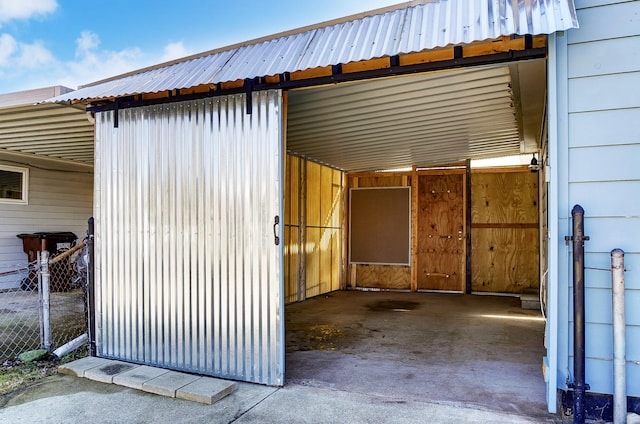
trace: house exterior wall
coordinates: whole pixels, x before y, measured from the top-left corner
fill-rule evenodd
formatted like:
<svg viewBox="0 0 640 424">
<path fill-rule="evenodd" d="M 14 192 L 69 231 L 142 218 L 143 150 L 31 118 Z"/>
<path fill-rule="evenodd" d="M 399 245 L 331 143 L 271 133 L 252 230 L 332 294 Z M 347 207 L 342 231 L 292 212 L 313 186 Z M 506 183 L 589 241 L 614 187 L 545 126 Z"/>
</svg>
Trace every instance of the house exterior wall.
<svg viewBox="0 0 640 424">
<path fill-rule="evenodd" d="M 28 169 L 28 204 L 0 203 L 0 270 L 8 270 L 26 266 L 27 256 L 23 250 L 23 243 L 16 235 L 22 233 L 30 233 L 44 231 L 72 231 L 82 240 L 86 232 L 88 218 L 92 216 L 93 200 L 93 169 L 85 166 L 75 166 L 59 162 L 0 153 L 0 164 L 15 167 Z M 5 289 L 19 287 L 19 277 L 13 276 L 0 277 L 0 289 Z"/>
<path fill-rule="evenodd" d="M 551 324 L 547 333 L 548 350 L 557 348 L 557 388 L 567 390 L 567 381 L 573 382 L 572 264 L 570 247 L 565 245 L 564 236 L 571 234 L 571 208 L 578 203 L 585 209 L 585 234 L 591 238 L 585 242 L 586 356 L 586 382 L 594 393 L 613 394 L 613 365 L 611 273 L 606 271 L 610 266 L 610 251 L 616 247 L 625 250 L 626 321 L 627 392 L 629 396 L 640 397 L 640 309 L 636 307 L 640 302 L 640 213 L 640 167 L 636 166 L 640 155 L 640 10 L 640 1 L 577 0 L 579 28 L 555 35 L 550 51 L 550 94 L 557 87 L 556 104 L 550 105 L 550 118 L 555 129 L 555 146 L 550 146 L 550 151 L 556 155 L 552 160 L 552 186 L 550 201 L 555 202 L 556 213 L 550 214 L 552 243 L 558 243 L 552 248 L 550 289 L 557 297 L 552 300 L 550 322 L 557 320 L 557 337 Z"/>
<path fill-rule="evenodd" d="M 240 380 L 282 386 L 284 373 L 284 317 L 282 272 L 283 220 L 282 95 L 280 91 L 253 92 L 253 114 L 247 114 L 245 94 L 120 110 L 116 129 L 113 110 L 96 114 L 96 142 L 95 239 L 97 348 L 99 356 Z"/>
</svg>

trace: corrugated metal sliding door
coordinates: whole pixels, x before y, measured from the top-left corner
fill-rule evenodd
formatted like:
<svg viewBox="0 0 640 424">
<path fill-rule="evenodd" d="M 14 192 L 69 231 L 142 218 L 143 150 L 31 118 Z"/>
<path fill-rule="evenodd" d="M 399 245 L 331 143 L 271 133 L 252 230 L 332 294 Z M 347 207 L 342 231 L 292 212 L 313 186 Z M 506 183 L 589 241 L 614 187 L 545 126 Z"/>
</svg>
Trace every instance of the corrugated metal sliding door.
<svg viewBox="0 0 640 424">
<path fill-rule="evenodd" d="M 282 92 L 274 91 L 253 93 L 253 114 L 246 114 L 245 94 L 120 110 L 118 128 L 114 128 L 114 112 L 99 112 L 96 118 L 96 156 L 95 179 L 97 340 L 99 356 L 187 371 L 271 385 L 283 385 L 284 359 L 282 244 L 276 245 L 275 235 L 282 239 L 282 226 L 275 221 L 282 218 L 282 121 Z"/>
</svg>

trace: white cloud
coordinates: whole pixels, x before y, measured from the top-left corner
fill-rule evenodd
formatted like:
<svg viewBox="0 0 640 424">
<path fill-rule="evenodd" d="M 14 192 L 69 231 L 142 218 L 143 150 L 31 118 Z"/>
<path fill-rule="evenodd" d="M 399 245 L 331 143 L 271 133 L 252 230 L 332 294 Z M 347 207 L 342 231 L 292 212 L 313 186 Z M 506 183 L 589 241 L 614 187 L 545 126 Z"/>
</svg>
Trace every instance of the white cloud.
<svg viewBox="0 0 640 424">
<path fill-rule="evenodd" d="M 14 66 L 24 69 L 36 69 L 40 70 L 45 69 L 44 66 L 55 62 L 53 55 L 39 42 L 31 44 L 21 44 L 19 53 L 15 59 Z"/>
<path fill-rule="evenodd" d="M 80 85 L 92 82 L 128 72 L 147 65 L 144 61 L 145 56 L 141 50 L 137 48 L 129 48 L 118 51 L 109 51 L 89 50 L 85 51 L 73 61 L 64 62 L 59 65 L 62 71 L 58 80 L 60 84 L 75 88 Z"/>
<path fill-rule="evenodd" d="M 0 35 L 0 68 L 7 68 L 7 71 L 19 72 L 24 70 L 35 69 L 42 69 L 42 66 L 56 62 L 53 56 L 39 41 L 32 44 L 20 43 L 10 35 L 5 33 Z"/>
<path fill-rule="evenodd" d="M 58 5 L 56 0 L 0 0 L 0 23 L 5 22 L 15 19 L 27 19 L 36 16 L 54 12 L 57 8 Z"/>
<path fill-rule="evenodd" d="M 98 35 L 90 31 L 83 31 L 80 36 L 80 37 L 76 39 L 76 56 L 78 57 L 88 53 L 89 51 L 97 49 L 100 43 Z"/>
<path fill-rule="evenodd" d="M 0 34 L 0 93 L 57 85 L 63 85 L 75 89 L 79 86 L 139 69 L 148 66 L 176 59 L 193 53 L 181 42 L 168 43 L 160 54 L 154 55 L 147 53 L 136 47 L 132 47 L 119 50 L 106 50 L 100 48 L 100 38 L 95 32 L 84 31 L 76 38 L 75 55 L 69 60 L 58 59 L 39 41 L 32 43 L 23 43 L 8 34 Z"/>
<path fill-rule="evenodd" d="M 14 53 L 17 47 L 17 42 L 11 35 L 7 34 L 0 34 L 0 67 L 3 67 L 9 64 L 9 60 Z"/>
<path fill-rule="evenodd" d="M 190 53 L 184 45 L 183 42 L 173 42 L 175 43 L 170 43 L 165 46 L 163 56 L 159 59 L 159 63 L 167 62 L 173 60 L 181 58 L 189 55 Z"/>
</svg>

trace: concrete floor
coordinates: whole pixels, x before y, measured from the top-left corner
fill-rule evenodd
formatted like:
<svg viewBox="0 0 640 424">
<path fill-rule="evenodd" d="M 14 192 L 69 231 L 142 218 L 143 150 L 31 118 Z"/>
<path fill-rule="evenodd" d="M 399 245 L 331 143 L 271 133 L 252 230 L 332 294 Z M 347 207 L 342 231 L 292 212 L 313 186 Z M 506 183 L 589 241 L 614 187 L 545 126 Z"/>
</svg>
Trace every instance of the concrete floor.
<svg viewBox="0 0 640 424">
<path fill-rule="evenodd" d="M 420 293 L 338 292 L 286 307 L 286 386 L 279 388 L 239 382 L 237 391 L 211 405 L 156 395 L 125 387 L 57 374 L 0 398 L 0 423 L 66 423 L 91 422 L 96 424 L 129 423 L 333 423 L 338 422 L 361 423 L 528 423 L 560 423 L 559 417 L 547 414 L 541 368 L 544 323 L 536 311 L 522 310 L 516 298 Z"/>
<path fill-rule="evenodd" d="M 462 404 L 473 408 L 524 415 L 548 419 L 545 400 L 545 386 L 541 370 L 543 355 L 544 322 L 539 311 L 522 310 L 518 298 L 450 294 L 342 291 L 286 306 L 286 383 L 377 396 L 392 402 L 429 402 Z"/>
</svg>

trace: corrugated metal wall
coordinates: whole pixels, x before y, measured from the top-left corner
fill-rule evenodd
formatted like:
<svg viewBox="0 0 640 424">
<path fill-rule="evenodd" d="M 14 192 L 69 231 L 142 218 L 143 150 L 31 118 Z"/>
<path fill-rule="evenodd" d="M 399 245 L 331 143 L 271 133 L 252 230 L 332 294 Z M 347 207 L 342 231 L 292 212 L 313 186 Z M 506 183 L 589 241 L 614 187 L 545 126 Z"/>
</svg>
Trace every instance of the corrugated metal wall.
<svg viewBox="0 0 640 424">
<path fill-rule="evenodd" d="M 114 128 L 114 112 L 99 113 L 96 120 L 96 270 L 99 356 L 272 385 L 282 385 L 284 368 L 282 278 L 282 243 L 276 247 L 274 240 L 276 230 L 282 241 L 282 225 L 274 226 L 274 218 L 282 214 L 282 97 L 279 91 L 253 93 L 253 114 L 245 114 L 245 94 L 123 110 L 119 111 L 119 128 Z"/>
</svg>

